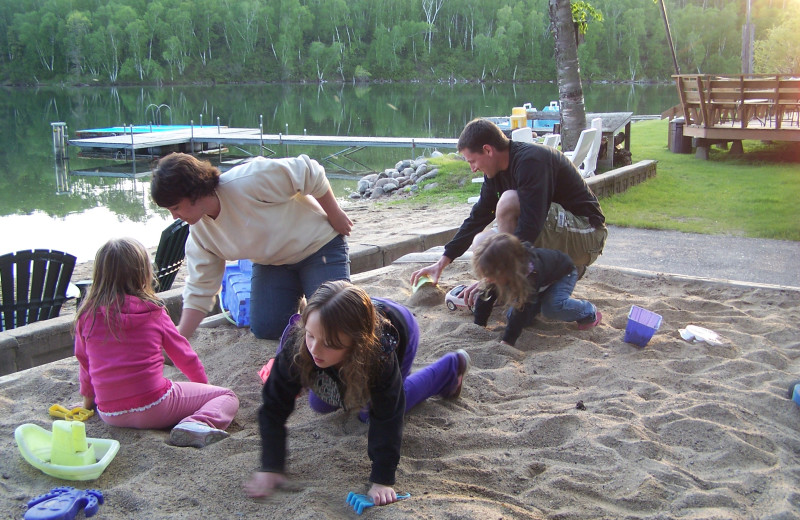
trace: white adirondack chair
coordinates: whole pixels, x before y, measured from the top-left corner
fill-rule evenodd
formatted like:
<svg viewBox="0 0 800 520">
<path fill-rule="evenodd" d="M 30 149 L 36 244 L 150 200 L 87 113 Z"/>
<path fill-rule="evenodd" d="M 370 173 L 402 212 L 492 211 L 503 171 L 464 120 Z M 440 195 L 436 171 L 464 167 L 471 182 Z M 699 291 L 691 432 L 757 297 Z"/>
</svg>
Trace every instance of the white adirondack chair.
<svg viewBox="0 0 800 520">
<path fill-rule="evenodd" d="M 600 132 L 595 128 L 589 128 L 582 131 L 574 150 L 569 152 L 564 153 L 571 162 L 580 170 L 591 150 L 595 138 Z"/>
<path fill-rule="evenodd" d="M 548 134 L 544 136 L 543 144 L 555 148 L 556 148 L 560 145 L 561 138 L 560 134 Z"/>
<path fill-rule="evenodd" d="M 602 140 L 602 118 L 594 118 L 591 123 L 591 127 L 597 130 L 597 132 L 594 137 L 590 150 L 579 169 L 581 171 L 582 177 L 587 178 L 595 175 L 598 156 Z"/>
<path fill-rule="evenodd" d="M 512 131 L 511 138 L 514 141 L 530 143 L 533 143 L 533 135 L 531 127 L 523 127 Z"/>
</svg>

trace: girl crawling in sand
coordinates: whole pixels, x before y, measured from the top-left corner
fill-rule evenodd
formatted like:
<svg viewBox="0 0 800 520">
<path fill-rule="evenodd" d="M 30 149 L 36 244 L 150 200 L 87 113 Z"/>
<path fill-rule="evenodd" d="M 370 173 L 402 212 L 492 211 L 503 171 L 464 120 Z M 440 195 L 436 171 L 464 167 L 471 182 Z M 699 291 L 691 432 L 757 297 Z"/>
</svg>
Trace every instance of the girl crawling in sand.
<svg viewBox="0 0 800 520">
<path fill-rule="evenodd" d="M 309 405 L 317 412 L 328 413 L 340 408 L 347 410 L 362 410 L 362 420 L 369 420 L 368 455 L 372 462 L 368 495 L 377 506 L 396 502 L 395 473 L 399 461 L 404 413 L 433 394 L 455 399 L 460 395 L 463 379 L 470 366 L 470 357 L 463 349 L 447 354 L 428 367 L 409 375 L 419 342 L 419 327 L 409 309 L 390 300 L 369 297 L 365 291 L 345 281 L 325 282 L 309 300 L 301 315 L 293 316 L 284 333 L 271 370 L 262 390 L 263 402 L 259 414 L 262 443 L 261 468 L 244 487 L 251 497 L 270 496 L 274 489 L 285 484 L 286 434 L 285 423 L 295 407 L 295 398 L 303 388 L 310 388 Z"/>
<path fill-rule="evenodd" d="M 474 323 L 485 326 L 496 302 L 512 306 L 507 313 L 508 321 L 501 342 L 513 346 L 521 334 L 523 327 L 531 325 L 539 311 L 546 318 L 563 321 L 576 321 L 580 330 L 587 330 L 600 324 L 602 315 L 591 302 L 571 298 L 578 276 L 576 268 L 569 256 L 560 251 L 533 247 L 530 243 L 520 241 L 516 236 L 506 233 L 496 233 L 476 242 L 472 260 L 474 272 L 481 279 L 482 289 L 474 293 L 470 303 L 474 308 Z"/>
<path fill-rule="evenodd" d="M 208 380 L 203 365 L 187 340 L 179 333 L 153 289 L 154 275 L 147 250 L 136 239 L 111 239 L 97 251 L 92 284 L 76 315 L 75 334 L 75 355 L 80 365 L 80 391 L 84 398 L 84 408 L 97 410 L 104 423 L 115 426 L 145 429 L 158 429 L 171 427 L 170 442 L 177 446 L 193 446 L 199 448 L 227 437 L 226 429 L 238 411 L 239 400 L 232 390 L 207 384 Z M 162 349 L 191 382 L 173 382 L 163 376 L 164 359 Z"/>
</svg>

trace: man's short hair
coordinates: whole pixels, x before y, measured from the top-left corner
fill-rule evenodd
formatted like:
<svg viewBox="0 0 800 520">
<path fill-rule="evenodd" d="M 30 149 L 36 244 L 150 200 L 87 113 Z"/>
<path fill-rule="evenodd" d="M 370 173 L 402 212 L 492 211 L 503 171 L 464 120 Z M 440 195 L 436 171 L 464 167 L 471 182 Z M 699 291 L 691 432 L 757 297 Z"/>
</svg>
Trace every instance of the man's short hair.
<svg viewBox="0 0 800 520">
<path fill-rule="evenodd" d="M 510 141 L 499 127 L 488 119 L 478 118 L 471 121 L 466 125 L 461 134 L 458 141 L 457 146 L 459 152 L 466 149 L 473 153 L 482 153 L 483 146 L 488 144 L 498 150 L 503 151 L 508 150 Z"/>
</svg>

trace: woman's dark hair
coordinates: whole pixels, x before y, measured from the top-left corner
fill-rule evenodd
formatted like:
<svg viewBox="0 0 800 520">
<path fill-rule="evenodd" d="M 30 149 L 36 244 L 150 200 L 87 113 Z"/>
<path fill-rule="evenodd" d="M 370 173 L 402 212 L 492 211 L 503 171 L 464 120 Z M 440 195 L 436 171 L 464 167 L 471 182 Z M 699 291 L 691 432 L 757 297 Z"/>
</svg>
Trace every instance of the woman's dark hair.
<svg viewBox="0 0 800 520">
<path fill-rule="evenodd" d="M 182 199 L 187 198 L 193 203 L 202 197 L 213 194 L 219 182 L 220 171 L 207 161 L 201 161 L 190 155 L 182 153 L 172 153 L 159 161 L 153 170 L 151 184 L 151 197 L 156 204 L 161 207 L 170 207 L 176 205 Z"/>
<path fill-rule="evenodd" d="M 462 131 L 457 144 L 458 151 L 460 152 L 466 149 L 473 153 L 483 153 L 483 146 L 488 144 L 497 150 L 502 151 L 509 149 L 509 140 L 498 126 L 489 120 L 481 118 L 477 118 L 469 122 Z"/>
</svg>

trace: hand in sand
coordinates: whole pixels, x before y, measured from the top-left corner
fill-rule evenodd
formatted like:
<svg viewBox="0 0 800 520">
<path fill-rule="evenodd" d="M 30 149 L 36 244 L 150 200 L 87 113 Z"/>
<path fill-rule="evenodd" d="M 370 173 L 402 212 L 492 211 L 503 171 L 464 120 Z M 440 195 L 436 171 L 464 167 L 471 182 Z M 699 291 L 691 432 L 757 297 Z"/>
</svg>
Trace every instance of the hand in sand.
<svg viewBox="0 0 800 520">
<path fill-rule="evenodd" d="M 249 482 L 246 483 L 244 487 L 247 494 L 253 498 L 270 497 L 276 488 L 281 487 L 288 481 L 283 474 L 271 472 L 254 472 Z"/>
<path fill-rule="evenodd" d="M 367 494 L 373 501 L 374 504 L 379 506 L 390 504 L 397 501 L 397 495 L 393 488 L 374 483 Z"/>
<path fill-rule="evenodd" d="M 91 397 L 83 396 L 83 400 L 82 405 L 74 405 L 69 409 L 72 409 L 78 406 L 82 406 L 84 408 L 88 410 L 95 410 L 96 406 L 95 402 L 93 397 Z"/>
<path fill-rule="evenodd" d="M 412 273 L 411 278 L 411 285 L 415 286 L 419 278 L 426 275 L 431 277 L 434 284 L 438 284 L 440 276 L 445 267 L 451 263 L 451 261 L 447 256 L 442 256 L 436 263 Z"/>
</svg>

